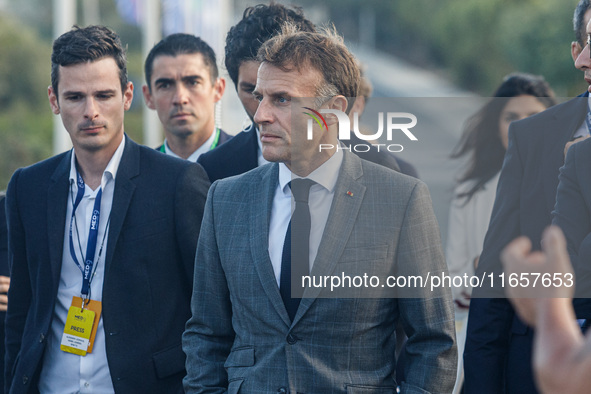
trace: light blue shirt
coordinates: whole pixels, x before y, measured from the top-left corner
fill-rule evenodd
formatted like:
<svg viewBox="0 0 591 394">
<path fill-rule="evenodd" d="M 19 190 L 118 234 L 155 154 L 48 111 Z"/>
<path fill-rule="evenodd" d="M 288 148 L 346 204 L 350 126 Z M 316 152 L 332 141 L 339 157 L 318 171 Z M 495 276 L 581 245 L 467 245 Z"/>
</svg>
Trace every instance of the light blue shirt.
<svg viewBox="0 0 591 394">
<path fill-rule="evenodd" d="M 309 259 L 311 272 L 328 218 L 334 195 L 334 191 L 343 159 L 343 150 L 338 150 L 324 163 L 306 177 L 318 183 L 311 187 L 309 197 L 309 206 L 311 218 L 311 227 L 309 245 Z M 295 205 L 288 183 L 293 179 L 300 177 L 292 173 L 285 164 L 279 162 L 279 181 L 274 195 L 270 220 L 268 249 L 276 280 L 279 286 L 283 248 L 286 233 Z"/>
</svg>

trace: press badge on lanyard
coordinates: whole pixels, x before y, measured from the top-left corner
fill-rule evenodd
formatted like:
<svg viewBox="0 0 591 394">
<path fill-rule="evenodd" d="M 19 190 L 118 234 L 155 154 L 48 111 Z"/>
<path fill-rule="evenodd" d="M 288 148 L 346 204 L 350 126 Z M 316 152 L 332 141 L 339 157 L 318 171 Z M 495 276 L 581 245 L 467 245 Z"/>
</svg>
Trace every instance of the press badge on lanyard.
<svg viewBox="0 0 591 394">
<path fill-rule="evenodd" d="M 68 311 L 60 348 L 63 351 L 83 356 L 92 351 L 94 341 L 102 308 L 101 301 L 90 300 L 90 286 L 93 275 L 94 258 L 97 246 L 102 188 L 98 191 L 95 201 L 92 214 L 85 258 L 84 267 L 80 265 L 76 256 L 73 240 L 73 224 L 75 220 L 75 212 L 84 195 L 85 185 L 84 181 L 79 173 L 77 173 L 78 192 L 73 207 L 69 230 L 69 245 L 72 258 L 82 273 L 82 282 L 81 297 L 73 297 L 71 306 Z M 108 228 L 107 224 L 96 262 L 100 260 Z"/>
</svg>

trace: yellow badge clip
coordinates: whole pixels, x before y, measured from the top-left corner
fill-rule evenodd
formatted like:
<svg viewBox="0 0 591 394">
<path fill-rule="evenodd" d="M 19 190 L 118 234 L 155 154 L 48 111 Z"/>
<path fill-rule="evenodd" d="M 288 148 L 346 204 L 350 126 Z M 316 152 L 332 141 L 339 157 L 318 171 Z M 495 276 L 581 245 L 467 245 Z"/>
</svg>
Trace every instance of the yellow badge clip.
<svg viewBox="0 0 591 394">
<path fill-rule="evenodd" d="M 60 348 L 63 351 L 79 355 L 84 356 L 88 353 L 91 353 L 101 312 L 101 302 L 89 300 L 84 303 L 80 297 L 73 297 L 72 304 L 68 311 Z"/>
</svg>

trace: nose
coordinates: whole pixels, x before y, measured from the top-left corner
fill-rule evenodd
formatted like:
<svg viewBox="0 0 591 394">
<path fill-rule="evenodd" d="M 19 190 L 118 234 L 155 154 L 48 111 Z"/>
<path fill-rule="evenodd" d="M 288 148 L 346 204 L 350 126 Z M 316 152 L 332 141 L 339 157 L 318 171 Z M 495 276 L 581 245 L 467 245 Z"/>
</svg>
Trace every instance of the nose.
<svg viewBox="0 0 591 394">
<path fill-rule="evenodd" d="M 259 102 L 258 107 L 255 114 L 253 119 L 255 123 L 259 124 L 263 124 L 272 122 L 272 113 L 269 107 L 270 107 L 268 100 L 264 99 Z"/>
<path fill-rule="evenodd" d="M 184 105 L 188 103 L 188 98 L 187 89 L 182 85 L 184 84 L 177 84 L 174 94 L 173 100 L 173 104 L 176 105 Z"/>
<path fill-rule="evenodd" d="M 577 58 L 575 62 L 575 67 L 580 70 L 585 70 L 591 68 L 591 61 L 589 44 L 587 44 L 583 49 Z"/>
<path fill-rule="evenodd" d="M 95 119 L 99 115 L 96 103 L 94 99 L 95 98 L 89 97 L 86 101 L 84 117 L 91 120 Z"/>
</svg>

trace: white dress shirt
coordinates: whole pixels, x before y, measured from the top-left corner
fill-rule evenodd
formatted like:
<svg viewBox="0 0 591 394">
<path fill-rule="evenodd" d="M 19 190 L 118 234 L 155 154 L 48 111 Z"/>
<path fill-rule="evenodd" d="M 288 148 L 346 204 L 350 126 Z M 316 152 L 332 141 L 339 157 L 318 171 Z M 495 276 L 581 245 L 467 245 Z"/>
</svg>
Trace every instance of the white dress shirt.
<svg viewBox="0 0 591 394">
<path fill-rule="evenodd" d="M 107 360 L 102 314 L 99 322 L 92 353 L 82 356 L 61 351 L 60 346 L 68 310 L 71 305 L 73 296 L 80 296 L 82 287 L 82 272 L 71 257 L 70 250 L 69 230 L 74 201 L 78 190 L 75 151 L 72 150 L 70 172 L 70 188 L 68 196 L 61 271 L 58 292 L 50 332 L 48 336 L 38 388 L 41 393 L 113 393 L 114 391 Z M 72 236 L 78 262 L 83 265 L 84 259 L 81 252 L 86 253 L 90 221 L 94 205 L 99 189 L 102 189 L 99 224 L 96 252 L 93 267 L 95 271 L 90 286 L 92 300 L 101 301 L 103 288 L 106 248 L 107 250 L 107 227 L 112 206 L 116 174 L 124 150 L 125 138 L 124 138 L 108 164 L 103 174 L 100 188 L 93 190 L 86 184 L 84 194 L 75 214 L 75 220 L 72 225 Z M 97 257 L 102 244 L 103 251 L 98 262 Z"/>
<path fill-rule="evenodd" d="M 339 150 L 328 160 L 306 177 L 317 183 L 311 187 L 309 197 L 309 206 L 311 218 L 311 227 L 309 245 L 309 259 L 311 272 L 328 218 L 334 195 L 334 190 L 338 177 L 344 154 Z M 278 285 L 280 280 L 283 246 L 287 230 L 295 204 L 288 184 L 291 180 L 299 177 L 291 172 L 284 163 L 279 163 L 279 182 L 275 191 L 270 219 L 268 251 Z"/>
<path fill-rule="evenodd" d="M 194 152 L 185 160 L 187 160 L 196 163 L 200 155 L 209 151 L 215 139 L 217 133 L 217 129 L 215 127 L 209 138 Z M 169 147 L 166 139 L 165 138 L 164 143 L 165 154 L 178 158 L 182 158 L 173 152 Z"/>
</svg>

